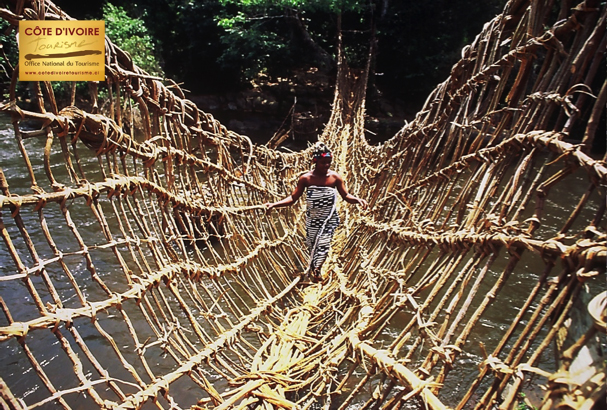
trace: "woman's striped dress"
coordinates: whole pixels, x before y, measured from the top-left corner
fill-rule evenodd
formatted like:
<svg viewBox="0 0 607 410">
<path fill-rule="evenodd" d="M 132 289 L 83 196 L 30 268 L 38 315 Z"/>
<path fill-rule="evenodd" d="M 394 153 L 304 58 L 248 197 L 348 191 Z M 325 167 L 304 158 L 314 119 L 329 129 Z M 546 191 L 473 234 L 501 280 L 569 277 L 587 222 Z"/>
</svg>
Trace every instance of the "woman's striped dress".
<svg viewBox="0 0 607 410">
<path fill-rule="evenodd" d="M 336 189 L 331 187 L 313 186 L 308 186 L 306 196 L 307 200 L 306 221 L 306 244 L 310 253 L 310 260 L 307 272 L 313 271 L 319 268 L 325 260 L 329 252 L 333 235 L 340 221 L 336 208 L 337 194 Z"/>
</svg>

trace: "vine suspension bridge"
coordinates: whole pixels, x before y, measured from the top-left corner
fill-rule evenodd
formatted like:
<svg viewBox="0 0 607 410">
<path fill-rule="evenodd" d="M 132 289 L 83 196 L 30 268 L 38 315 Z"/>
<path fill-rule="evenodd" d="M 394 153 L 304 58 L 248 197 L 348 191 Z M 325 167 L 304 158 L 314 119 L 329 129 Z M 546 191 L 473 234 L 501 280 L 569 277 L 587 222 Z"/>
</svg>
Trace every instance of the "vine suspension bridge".
<svg viewBox="0 0 607 410">
<path fill-rule="evenodd" d="M 355 71 L 340 60 L 331 117 L 320 138 L 334 152 L 334 165 L 353 191 L 370 202 L 367 210 L 339 203 L 340 223 L 320 283 L 305 284 L 298 274 L 307 264 L 302 204 L 266 214 L 263 204 L 289 195 L 300 174 L 310 167 L 311 150 L 284 154 L 229 130 L 186 98 L 178 84 L 146 74 L 118 47 L 106 39 L 105 82 L 88 83 L 92 109 L 58 105 L 49 82 L 31 82 L 34 110 L 21 105 L 15 96 L 19 68 L 14 69 L 10 100 L 1 107 L 11 118 L 14 134 L 3 153 L 19 161 L 0 164 L 0 307 L 0 404 L 4 409 L 49 408 L 165 409 L 194 408 L 520 409 L 532 392 L 539 394 L 537 408 L 591 408 L 605 401 L 604 298 L 601 293 L 607 255 L 605 211 L 606 164 L 591 150 L 604 117 L 607 94 L 604 75 L 606 4 L 596 1 L 511 0 L 468 46 L 446 80 L 435 88 L 419 113 L 388 141 L 372 146 L 363 137 L 367 71 Z M 0 16 L 16 29 L 20 20 L 69 19 L 52 1 L 4 1 Z M 100 110 L 97 98 L 103 89 L 110 107 Z M 588 309 L 591 320 L 576 319 Z"/>
</svg>

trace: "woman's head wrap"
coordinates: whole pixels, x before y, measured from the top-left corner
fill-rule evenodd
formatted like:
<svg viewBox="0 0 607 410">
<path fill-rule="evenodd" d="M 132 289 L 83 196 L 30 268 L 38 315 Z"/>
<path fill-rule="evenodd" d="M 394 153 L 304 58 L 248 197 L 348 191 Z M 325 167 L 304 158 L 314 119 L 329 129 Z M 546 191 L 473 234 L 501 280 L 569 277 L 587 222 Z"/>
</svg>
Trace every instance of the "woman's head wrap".
<svg viewBox="0 0 607 410">
<path fill-rule="evenodd" d="M 312 159 L 313 162 L 317 162 L 320 158 L 332 158 L 332 154 L 330 150 L 322 143 L 317 143 L 317 144 L 313 152 Z"/>
</svg>

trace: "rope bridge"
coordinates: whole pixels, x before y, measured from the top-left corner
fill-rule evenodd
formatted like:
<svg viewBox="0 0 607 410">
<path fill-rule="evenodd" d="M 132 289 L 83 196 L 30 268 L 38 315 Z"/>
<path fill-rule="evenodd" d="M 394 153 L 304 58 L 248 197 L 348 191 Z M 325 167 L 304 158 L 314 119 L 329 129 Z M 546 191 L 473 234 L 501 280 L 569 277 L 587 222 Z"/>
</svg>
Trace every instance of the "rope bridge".
<svg viewBox="0 0 607 410">
<path fill-rule="evenodd" d="M 46 408 L 168 409 L 191 408 L 457 409 L 522 408 L 532 393 L 539 394 L 538 408 L 590 408 L 605 398 L 605 359 L 583 365 L 590 374 L 581 381 L 573 374 L 577 357 L 604 339 L 604 301 L 592 299 L 594 323 L 575 320 L 579 302 L 600 292 L 606 262 L 605 207 L 606 163 L 591 152 L 607 99 L 604 74 L 606 5 L 597 1 L 511 0 L 464 51 L 447 80 L 436 87 L 417 116 L 385 143 L 370 147 L 364 137 L 366 71 L 355 71 L 340 63 L 331 117 L 320 139 L 334 151 L 334 165 L 352 192 L 369 201 L 368 211 L 340 202 L 341 223 L 323 271 L 323 283 L 303 284 L 299 275 L 307 264 L 302 203 L 267 214 L 262 204 L 289 195 L 301 173 L 309 168 L 311 152 L 284 153 L 261 146 L 229 130 L 189 101 L 176 83 L 143 73 L 119 47 L 106 40 L 106 82 L 88 83 L 92 109 L 86 110 L 73 100 L 65 107 L 59 106 L 49 82 L 31 83 L 31 106 L 16 99 L 18 68 L 14 69 L 10 99 L 3 107 L 14 125 L 14 137 L 4 139 L 5 158 L 19 158 L 18 162 L 0 164 L 0 306 L 0 403 L 5 409 Z M 14 27 L 23 19 L 68 19 L 64 12 L 46 1 L 6 1 L 0 15 Z M 97 96 L 103 92 L 108 103 L 101 108 Z M 574 325 L 582 326 L 580 335 L 572 337 Z"/>
</svg>

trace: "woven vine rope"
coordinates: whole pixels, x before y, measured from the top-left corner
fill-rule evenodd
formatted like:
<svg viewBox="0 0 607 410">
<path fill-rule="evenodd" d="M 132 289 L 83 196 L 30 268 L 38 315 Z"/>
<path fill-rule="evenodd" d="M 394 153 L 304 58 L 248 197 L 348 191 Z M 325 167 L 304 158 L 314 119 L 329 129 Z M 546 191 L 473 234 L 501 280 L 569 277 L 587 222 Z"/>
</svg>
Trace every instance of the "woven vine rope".
<svg viewBox="0 0 607 410">
<path fill-rule="evenodd" d="M 463 52 L 451 75 L 432 92 L 421 111 L 390 140 L 372 147 L 363 137 L 367 74 L 339 65 L 331 117 L 320 137 L 334 152 L 334 166 L 344 177 L 350 190 L 370 202 L 367 211 L 340 202 L 341 224 L 323 270 L 323 283 L 308 284 L 298 275 L 306 265 L 303 204 L 266 214 L 263 204 L 289 195 L 300 173 L 310 168 L 310 150 L 290 154 L 267 148 L 229 130 L 186 98 L 178 84 L 143 73 L 119 47 L 106 40 L 106 81 L 88 84 L 89 110 L 75 102 L 60 107 L 48 82 L 30 83 L 31 102 L 17 101 L 18 67 L 14 70 L 9 101 L 1 108 L 14 124 L 10 152 L 18 161 L 0 165 L 0 307 L 0 404 L 7 409 L 44 408 L 172 409 L 187 408 L 463 409 L 516 408 L 534 391 L 542 408 L 590 408 L 605 392 L 605 359 L 585 366 L 592 373 L 580 383 L 572 369 L 579 354 L 604 340 L 604 321 L 584 325 L 574 340 L 566 341 L 580 301 L 603 283 L 607 253 L 605 211 L 607 166 L 591 149 L 605 114 L 605 4 L 598 1 L 511 0 Z M 0 14 L 14 29 L 21 19 L 68 19 L 51 1 L 4 1 Z"/>
</svg>

